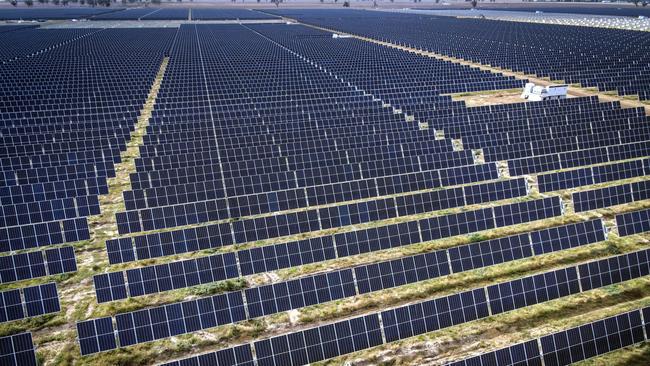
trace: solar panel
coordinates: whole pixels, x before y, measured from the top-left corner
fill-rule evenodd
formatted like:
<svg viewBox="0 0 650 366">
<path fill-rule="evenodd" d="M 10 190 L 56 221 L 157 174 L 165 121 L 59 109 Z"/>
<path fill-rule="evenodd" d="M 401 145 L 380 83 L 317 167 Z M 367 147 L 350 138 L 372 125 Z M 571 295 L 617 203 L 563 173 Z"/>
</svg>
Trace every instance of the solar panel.
<svg viewBox="0 0 650 366">
<path fill-rule="evenodd" d="M 608 258 L 583 264 L 578 267 L 580 275 L 580 280 L 583 291 L 601 287 L 616 283 L 618 283 L 650 274 L 650 251 L 642 250 L 619 256 Z"/>
<path fill-rule="evenodd" d="M 387 343 L 429 332 L 485 317 L 489 315 L 487 300 L 483 289 L 477 289 L 436 299 L 388 310 L 381 312 L 381 317 Z"/>
<path fill-rule="evenodd" d="M 131 238 L 119 238 L 117 239 L 111 239 L 106 241 L 106 246 L 110 265 L 111 264 L 116 264 L 130 262 L 136 260 L 135 252 Z"/>
<path fill-rule="evenodd" d="M 555 191 L 590 185 L 594 184 L 594 180 L 592 168 L 583 168 L 581 169 L 577 169 L 554 173 L 543 174 L 537 175 L 538 182 L 538 186 L 540 193 Z"/>
<path fill-rule="evenodd" d="M 105 351 L 117 348 L 112 319 L 111 317 L 106 317 L 85 321 L 77 322 L 77 332 L 82 356 Z"/>
<path fill-rule="evenodd" d="M 603 241 L 606 239 L 606 230 L 603 221 L 599 219 L 567 225 L 533 232 L 530 232 L 533 250 L 536 255 L 552 252 Z"/>
<path fill-rule="evenodd" d="M 19 288 L 14 290 L 11 290 L 0 292 L 1 309 L 0 312 L 0 323 L 11 321 L 24 318 L 25 316 L 23 306 Z"/>
<path fill-rule="evenodd" d="M 581 292 L 577 272 L 573 266 L 569 268 L 532 276 L 496 285 L 488 286 L 487 290 L 492 314 L 497 314 L 566 296 Z"/>
<path fill-rule="evenodd" d="M 427 219 L 420 220 L 419 223 L 421 230 L 422 240 L 427 241 L 454 236 L 491 229 L 495 227 L 494 213 L 491 208 L 483 209 Z"/>
<path fill-rule="evenodd" d="M 128 293 L 132 297 L 177 289 L 239 277 L 239 272 L 236 263 L 235 253 L 226 253 L 204 257 L 127 270 L 126 275 L 128 283 Z M 113 292 L 112 300 L 117 300 L 115 292 Z"/>
<path fill-rule="evenodd" d="M 46 276 L 46 268 L 42 252 L 33 252 L 29 253 L 25 253 L 0 257 L 0 279 L 2 283 L 6 283 L 39 277 Z"/>
<path fill-rule="evenodd" d="M 620 214 L 616 216 L 616 220 L 619 236 L 626 236 L 640 233 L 650 231 L 650 209 Z"/>
<path fill-rule="evenodd" d="M 231 348 L 223 349 L 218 351 L 187 358 L 162 364 L 161 366 L 182 366 L 186 365 L 207 366 L 221 365 L 236 366 L 253 366 L 254 364 L 251 345 L 242 345 Z"/>
<path fill-rule="evenodd" d="M 563 215 L 563 207 L 560 197 L 555 196 L 536 200 L 523 202 L 502 206 L 498 206 L 494 207 L 494 215 L 497 228 L 507 226 Z"/>
<path fill-rule="evenodd" d="M 639 310 L 633 311 L 587 324 L 540 338 L 544 361 L 544 365 L 567 365 L 619 349 L 645 340 L 641 315 Z"/>
<path fill-rule="evenodd" d="M 76 272 L 77 271 L 76 260 L 73 247 L 70 246 L 63 247 L 45 250 L 45 256 L 47 263 L 48 275 Z"/>
<path fill-rule="evenodd" d="M 453 272 L 456 273 L 510 261 L 533 256 L 529 234 L 522 234 L 512 236 L 479 242 L 448 249 L 451 267 Z"/>
<path fill-rule="evenodd" d="M 34 248 L 42 246 L 76 242 L 77 241 L 90 239 L 87 220 L 85 217 L 76 219 L 43 223 L 31 224 L 0 229 L 0 252 L 6 252 L 10 251 Z"/>
<path fill-rule="evenodd" d="M 120 299 L 124 299 L 128 297 L 124 276 L 123 272 L 113 272 L 93 276 L 94 283 L 97 300 L 98 303 L 108 302 Z"/>
<path fill-rule="evenodd" d="M 275 245 L 241 250 L 236 253 L 241 270 L 241 274 L 245 276 L 248 275 L 314 263 L 336 258 L 336 251 L 334 247 L 333 237 L 328 236 L 308 239 Z"/>
<path fill-rule="evenodd" d="M 71 219 L 76 217 L 80 217 L 99 214 L 99 204 L 97 196 L 82 196 L 82 197 L 58 199 L 53 200 L 29 203 L 24 203 L 12 205 L 3 205 L 0 211 L 0 225 L 7 227 L 57 220 Z"/>
<path fill-rule="evenodd" d="M 120 347 L 161 339 L 176 335 L 188 333 L 221 325 L 240 321 L 246 318 L 243 300 L 240 292 L 232 292 L 200 299 L 171 304 L 127 313 L 117 314 L 116 319 L 117 329 Z"/>
<path fill-rule="evenodd" d="M 10 290 L 0 293 L 0 300 L 2 307 L 2 311 L 0 311 L 0 322 L 6 322 L 19 319 L 53 313 L 60 311 L 59 299 L 55 282 L 46 284 L 23 288 L 21 296 L 21 289 Z"/>
<path fill-rule="evenodd" d="M 372 292 L 438 277 L 448 275 L 450 271 L 445 249 L 440 251 L 397 259 L 390 261 L 356 267 L 354 269 L 355 277 L 358 289 L 360 294 Z"/>
<path fill-rule="evenodd" d="M 50 283 L 31 287 L 24 288 L 24 299 L 27 312 L 27 316 L 31 317 L 41 315 L 58 312 L 60 311 L 60 307 L 57 288 L 55 283 Z"/>
<path fill-rule="evenodd" d="M 254 342 L 254 346 L 258 366 L 291 364 L 292 365 L 304 365 L 383 344 L 381 333 L 379 318 L 376 314 L 366 316 L 343 321 L 323 326 L 293 335 L 284 335 L 260 341 Z"/>
<path fill-rule="evenodd" d="M 542 359 L 537 340 L 531 340 L 494 351 L 486 353 L 460 361 L 449 363 L 448 366 L 465 366 L 484 365 L 507 366 L 523 365 L 532 366 L 542 366 Z"/>
<path fill-rule="evenodd" d="M 508 180 L 485 184 L 468 186 L 464 187 L 465 200 L 467 205 L 472 205 L 501 200 L 518 197 L 522 197 L 528 195 L 528 187 L 525 178 L 520 178 L 518 179 Z"/>
<path fill-rule="evenodd" d="M 607 187 L 594 190 L 573 193 L 572 198 L 575 212 L 581 212 L 593 210 L 601 208 L 633 202 L 632 186 L 628 184 L 627 185 L 623 185 Z"/>
<path fill-rule="evenodd" d="M 36 366 L 37 364 L 36 356 L 34 346 L 32 340 L 32 335 L 30 332 L 26 332 L 4 337 L 0 337 L 0 364 L 10 366 Z"/>
<path fill-rule="evenodd" d="M 413 244 L 422 241 L 417 221 L 409 222 L 342 233 L 334 235 L 335 246 L 338 257 L 343 257 L 385 249 Z"/>
<path fill-rule="evenodd" d="M 302 277 L 297 279 L 245 290 L 249 317 L 253 318 L 312 305 L 336 300 L 356 295 L 355 285 L 351 269 L 310 276 Z"/>
</svg>

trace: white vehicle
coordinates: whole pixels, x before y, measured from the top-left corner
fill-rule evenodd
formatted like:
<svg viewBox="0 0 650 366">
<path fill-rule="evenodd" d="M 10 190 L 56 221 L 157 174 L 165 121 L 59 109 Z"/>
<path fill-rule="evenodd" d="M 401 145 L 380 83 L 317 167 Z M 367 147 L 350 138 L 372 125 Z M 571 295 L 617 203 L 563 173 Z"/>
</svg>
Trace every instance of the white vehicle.
<svg viewBox="0 0 650 366">
<path fill-rule="evenodd" d="M 567 85 L 556 85 L 543 87 L 541 86 L 537 86 L 533 83 L 527 83 L 521 95 L 521 98 L 531 101 L 540 101 L 558 99 L 565 99 L 567 95 L 568 87 Z"/>
</svg>

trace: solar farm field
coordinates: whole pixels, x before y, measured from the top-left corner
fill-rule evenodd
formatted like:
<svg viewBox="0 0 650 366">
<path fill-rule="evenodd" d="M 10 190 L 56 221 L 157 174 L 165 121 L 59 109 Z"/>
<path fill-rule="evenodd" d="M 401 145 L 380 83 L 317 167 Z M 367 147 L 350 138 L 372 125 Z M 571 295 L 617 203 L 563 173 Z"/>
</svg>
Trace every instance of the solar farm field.
<svg viewBox="0 0 650 366">
<path fill-rule="evenodd" d="M 75 9 L 49 9 L 54 20 L 37 25 L 0 24 L 0 366 L 49 365 L 283 366 L 288 365 L 650 365 L 650 60 L 650 32 L 356 10 L 160 7 L 101 10 L 83 9 L 90 22 L 63 21 Z M 547 86 L 570 84 L 567 97 L 533 101 L 518 97 L 528 81 Z"/>
</svg>

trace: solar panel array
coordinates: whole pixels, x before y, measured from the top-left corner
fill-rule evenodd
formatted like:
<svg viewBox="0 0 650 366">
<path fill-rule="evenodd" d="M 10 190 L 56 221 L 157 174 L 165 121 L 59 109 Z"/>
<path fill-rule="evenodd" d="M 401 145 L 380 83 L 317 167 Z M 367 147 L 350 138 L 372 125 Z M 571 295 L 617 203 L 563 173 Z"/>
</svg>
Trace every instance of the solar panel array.
<svg viewBox="0 0 650 366">
<path fill-rule="evenodd" d="M 33 25 L 3 25 L 1 26 L 0 27 L 0 33 L 13 32 L 13 31 L 30 29 L 31 28 L 35 28 L 39 26 Z"/>
<path fill-rule="evenodd" d="M 150 88 L 176 32 L 172 29 L 69 29 L 57 30 L 21 27 L 0 40 L 0 111 L 0 252 L 0 283 L 30 280 L 30 286 L 11 285 L 1 292 L 0 322 L 4 323 L 44 315 L 54 316 L 62 309 L 56 282 L 34 285 L 42 277 L 64 274 L 74 275 L 77 271 L 75 251 L 71 245 L 58 245 L 90 239 L 87 217 L 99 214 L 99 195 L 108 193 L 107 178 L 115 177 L 115 164 L 121 161 L 120 155 L 125 149 Z M 1 364 L 6 365 L 37 365 L 31 335 L 1 338 Z M 7 334 L 34 324 L 47 324 L 48 318 L 34 322 L 17 322 L 2 330 Z M 89 9 L 90 14 L 103 12 Z M 60 281 L 70 277 L 55 277 Z"/>
<path fill-rule="evenodd" d="M 268 13 L 295 18 L 302 22 L 437 53 L 470 61 L 563 81 L 569 84 L 579 83 L 584 87 L 596 87 L 601 91 L 616 91 L 620 95 L 638 95 L 640 100 L 647 100 L 650 96 L 648 73 L 650 69 L 650 37 L 647 32 L 542 24 L 447 17 L 347 10 L 272 9 Z"/>
<path fill-rule="evenodd" d="M 256 362 L 260 365 L 303 365 L 331 358 L 479 319 L 487 318 L 491 315 L 557 299 L 591 289 L 582 289 L 579 284 L 582 270 L 577 267 L 568 267 L 486 287 L 462 292 L 443 297 L 385 310 L 380 312 L 256 341 L 249 344 L 204 355 L 172 362 L 165 365 L 178 365 L 212 359 L 219 355 L 234 360 L 240 359 L 243 364 Z M 600 262 L 619 261 L 632 261 L 630 266 L 613 269 L 602 267 L 598 275 L 610 278 L 612 284 L 647 275 L 650 271 L 650 251 L 643 250 L 625 255 L 589 263 L 599 268 Z M 179 327 L 165 326 L 144 325 L 141 329 L 136 325 L 132 333 L 144 335 L 143 342 L 155 339 L 155 330 L 175 329 Z M 203 312 L 195 308 L 182 324 L 192 324 L 199 329 L 204 320 L 215 319 L 211 312 Z M 524 346 L 525 354 L 538 358 L 531 345 Z M 157 312 L 159 318 L 174 312 Z M 139 316 L 141 320 L 149 319 L 149 315 Z M 557 346 L 556 352 L 563 349 Z M 625 330 L 630 328 L 620 327 Z"/>
<path fill-rule="evenodd" d="M 573 213 L 647 200 L 645 176 L 650 170 L 650 132 L 644 110 L 622 108 L 619 102 L 602 103 L 595 97 L 469 108 L 447 94 L 521 87 L 525 81 L 352 38 L 332 37 L 331 33 L 300 25 L 262 23 L 218 25 L 194 22 L 177 28 L 70 30 L 10 29 L 1 46 L 0 187 L 0 280 L 3 284 L 77 271 L 75 248 L 66 244 L 91 238 L 87 218 L 99 213 L 99 195 L 105 194 L 164 57 L 169 59 L 127 191 L 123 192 L 126 210 L 115 215 L 119 233 L 105 242 L 109 263 L 119 268 L 92 268 L 97 303 L 133 298 L 140 300 L 98 306 L 99 311 L 121 309 L 112 315 L 77 322 L 77 337 L 83 356 L 244 322 L 291 310 L 377 295 L 378 291 L 403 291 L 406 285 L 552 253 L 563 258 L 592 250 L 576 248 L 606 241 L 608 229 L 602 219 L 579 220 Z M 173 365 L 264 365 L 307 364 L 650 275 L 650 250 L 635 251 L 540 273 L 529 272 L 523 277 L 395 307 L 376 307 L 363 316 L 321 324 L 271 338 L 255 337 L 251 343 L 169 363 Z M 2 322 L 61 311 L 55 282 L 0 292 Z M 92 19 L 278 19 L 256 11 L 162 8 L 125 10 L 96 16 Z M 412 37 L 424 40 L 435 17 L 386 15 L 386 25 L 414 20 L 414 29 L 371 30 L 391 42 Z M 542 360 L 550 364 L 567 357 L 560 335 L 541 352 L 527 342 L 493 357 Z M 347 17 L 350 11 L 319 14 L 317 21 L 333 27 L 342 24 L 364 33 L 377 15 Z M 619 237 L 650 231 L 649 213 L 622 211 L 617 218 Z M 458 49 L 481 58 L 489 47 L 498 55 L 516 46 L 499 39 L 486 46 Z M 450 19 L 448 36 L 439 47 L 449 47 L 476 29 L 462 30 Z M 298 275 L 305 265 L 352 257 L 336 268 Z M 290 268 L 281 279 L 244 286 L 250 276 Z M 419 244 L 413 254 L 374 261 L 384 250 Z M 602 33 L 589 44 L 599 56 L 616 52 L 600 47 L 619 38 Z M 174 290 L 205 291 L 211 295 L 187 298 L 152 295 Z M 633 64 L 646 62 L 642 51 L 627 49 L 621 57 Z M 565 204 L 573 208 L 567 225 L 538 222 L 563 216 Z M 233 292 L 212 292 L 232 279 L 240 279 Z M 518 234 L 499 237 L 485 231 L 506 227 Z M 458 245 L 453 241 L 427 242 L 473 234 Z M 502 31 L 496 23 L 494 31 L 511 38 L 515 24 Z M 467 48 L 490 36 L 468 37 Z M 3 356 L 14 357 L 15 348 L 3 347 Z M 568 72 L 563 64 L 552 76 Z M 85 245 L 75 244 L 79 256 Z"/>
<path fill-rule="evenodd" d="M 142 20 L 187 20 L 189 16 L 189 9 L 177 8 L 160 8 L 145 15 L 140 18 Z"/>
<path fill-rule="evenodd" d="M 617 161 L 644 156 L 647 119 L 641 110 L 622 109 L 620 103 L 602 103 L 592 97 L 535 103 L 469 108 L 441 93 L 519 87 L 522 82 L 352 39 L 333 39 L 329 33 L 299 25 L 183 25 L 179 30 L 162 87 L 131 179 L 132 190 L 124 192 L 127 211 L 116 214 L 120 234 L 138 234 L 106 241 L 110 264 L 118 264 L 295 235 L 528 196 L 529 189 L 524 178 L 499 179 L 495 163 L 507 159 L 512 176 L 574 167 L 581 171 L 575 183 L 553 171 L 540 179 L 539 191 L 548 192 L 646 175 L 646 160 Z M 383 290 L 456 273 L 604 241 L 607 233 L 601 220 L 594 220 L 313 275 L 237 291 L 137 310 L 79 324 L 82 354 L 91 354 Z M 94 278 L 97 299 L 100 303 L 148 295 L 359 254 L 535 221 L 563 215 L 562 201 L 556 196 L 389 224 L 264 246 L 99 274 Z M 642 275 L 647 271 L 646 251 L 620 257 L 618 267 L 593 264 L 563 269 L 474 290 L 444 300 L 449 314 L 428 325 L 423 314 L 436 307 L 392 310 L 318 329 L 309 345 L 306 333 L 292 334 L 192 358 L 186 362 L 208 362 L 219 357 L 233 364 L 300 364 L 317 361 L 377 345 L 399 339 L 577 293 Z M 448 139 L 436 139 L 438 127 L 449 137 L 462 139 L 464 150 L 455 149 Z M 476 164 L 470 149 L 482 149 L 487 164 Z M 529 163 L 516 165 L 525 159 L 546 159 L 543 169 Z M 424 130 L 401 113 L 430 123 Z M 427 69 L 437 77 L 424 78 L 412 69 Z M 393 60 L 391 69 L 378 67 L 387 59 Z M 367 68 L 381 76 L 368 78 Z M 411 193 L 429 187 L 436 191 Z M 179 228 L 150 234 L 146 231 Z M 547 157 L 558 156 L 557 166 Z M 364 58 L 364 66 L 352 61 Z M 257 68 L 263 62 L 274 67 Z M 601 149 L 606 159 L 597 160 Z"/>
<path fill-rule="evenodd" d="M 151 8 L 145 7 L 147 8 L 129 8 L 118 11 L 101 14 L 96 15 L 90 18 L 90 20 L 140 20 L 142 17 L 160 10 L 160 9 Z"/>
</svg>

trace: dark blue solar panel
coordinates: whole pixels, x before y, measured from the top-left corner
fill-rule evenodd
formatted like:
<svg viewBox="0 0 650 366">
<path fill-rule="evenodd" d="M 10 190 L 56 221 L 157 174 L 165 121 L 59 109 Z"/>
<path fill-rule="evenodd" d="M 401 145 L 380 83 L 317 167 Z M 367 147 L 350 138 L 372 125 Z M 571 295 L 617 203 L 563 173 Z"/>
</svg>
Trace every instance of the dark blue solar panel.
<svg viewBox="0 0 650 366">
<path fill-rule="evenodd" d="M 526 234 L 512 236 L 479 242 L 448 249 L 451 266 L 454 273 L 460 272 L 524 258 L 529 257 L 533 255 L 529 236 Z"/>
<path fill-rule="evenodd" d="M 32 339 L 32 334 L 28 332 L 4 337 L 0 337 L 0 364 L 8 366 L 36 366 L 37 364 L 36 355 Z"/>
<path fill-rule="evenodd" d="M 24 318 L 25 316 L 23 309 L 23 305 L 20 293 L 20 290 L 16 289 L 17 290 L 11 290 L 0 292 L 1 309 L 0 310 L 0 323 L 11 321 Z"/>
<path fill-rule="evenodd" d="M 527 342 L 517 344 L 504 348 L 459 361 L 454 362 L 449 364 L 449 366 L 480 366 L 484 365 L 505 366 L 525 365 L 530 366 L 542 366 L 542 361 L 537 340 L 532 340 Z"/>
<path fill-rule="evenodd" d="M 86 321 L 78 322 L 77 327 L 78 338 L 82 355 L 86 355 L 109 350 L 117 348 L 113 325 L 111 317 L 106 317 Z"/>
<path fill-rule="evenodd" d="M 650 209 L 646 209 L 648 210 L 643 210 L 616 215 L 616 220 L 619 236 L 626 236 L 640 233 L 650 231 Z"/>
<path fill-rule="evenodd" d="M 603 241 L 606 239 L 605 225 L 601 219 L 594 220 L 536 231 L 531 233 L 532 244 L 535 255 L 540 255 L 546 253 L 562 250 Z"/>
<path fill-rule="evenodd" d="M 553 366 L 568 365 L 631 345 L 645 340 L 641 315 L 640 311 L 636 310 L 631 312 L 619 315 L 546 336 L 540 339 L 545 365 Z"/>
<path fill-rule="evenodd" d="M 627 254 L 587 263 L 579 266 L 580 280 L 583 291 L 606 286 L 612 284 L 618 283 L 650 274 L 650 251 L 646 250 L 642 250 Z"/>
<path fill-rule="evenodd" d="M 123 272 L 113 272 L 93 276 L 94 284 L 98 304 L 99 303 L 107 302 L 127 298 L 128 296 Z"/>
<path fill-rule="evenodd" d="M 490 306 L 492 314 L 496 314 L 548 301 L 580 292 L 580 286 L 578 280 L 577 272 L 575 268 L 571 267 L 569 268 L 528 277 L 487 287 L 487 291 L 490 301 Z"/>
<path fill-rule="evenodd" d="M 28 317 L 52 313 L 60 311 L 59 299 L 56 284 L 54 283 L 47 284 L 24 288 L 24 298 Z"/>
</svg>

